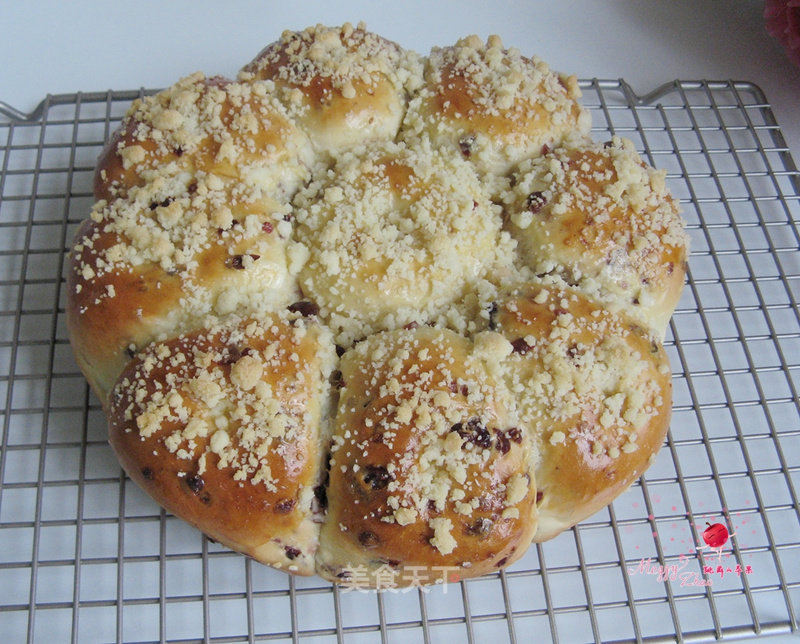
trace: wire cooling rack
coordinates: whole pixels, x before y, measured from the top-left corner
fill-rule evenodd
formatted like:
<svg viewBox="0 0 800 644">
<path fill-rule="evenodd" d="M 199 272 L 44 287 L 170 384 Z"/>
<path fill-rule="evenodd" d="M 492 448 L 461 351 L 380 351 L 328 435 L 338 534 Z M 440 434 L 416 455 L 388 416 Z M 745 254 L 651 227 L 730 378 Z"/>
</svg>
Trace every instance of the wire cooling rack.
<svg viewBox="0 0 800 644">
<path fill-rule="evenodd" d="M 757 86 L 738 82 L 674 82 L 640 98 L 622 81 L 583 81 L 584 103 L 593 113 L 596 139 L 615 133 L 630 138 L 650 164 L 667 170 L 670 187 L 683 205 L 693 243 L 687 284 L 666 339 L 675 385 L 674 415 L 668 439 L 649 472 L 608 508 L 550 542 L 533 546 L 524 558 L 505 571 L 479 579 L 404 592 L 345 592 L 315 578 L 293 579 L 222 548 L 158 508 L 124 476 L 108 446 L 102 413 L 73 362 L 64 323 L 64 265 L 72 234 L 91 207 L 92 168 L 104 142 L 138 91 L 49 96 L 32 115 L 0 108 L 0 260 L 0 398 L 4 399 L 0 461 L 0 633 L 6 642 L 233 642 L 246 641 L 361 642 L 700 641 L 797 632 L 800 597 L 800 529 L 797 488 L 800 484 L 800 411 L 798 401 L 800 330 L 797 301 L 800 290 L 800 178 L 767 102 Z M 723 523 L 733 535 L 719 551 L 704 548 L 705 524 Z"/>
</svg>

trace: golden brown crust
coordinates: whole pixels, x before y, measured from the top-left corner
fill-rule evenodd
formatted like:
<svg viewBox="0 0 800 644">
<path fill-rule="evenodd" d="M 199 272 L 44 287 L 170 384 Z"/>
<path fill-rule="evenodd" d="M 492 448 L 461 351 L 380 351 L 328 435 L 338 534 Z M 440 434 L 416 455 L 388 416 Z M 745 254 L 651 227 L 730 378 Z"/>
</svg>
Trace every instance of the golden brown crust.
<svg viewBox="0 0 800 644">
<path fill-rule="evenodd" d="M 111 443 L 127 473 L 160 504 L 216 540 L 268 564 L 303 574 L 313 574 L 318 528 L 313 507 L 316 487 L 320 485 L 325 438 L 320 428 L 326 406 L 327 380 L 334 353 L 329 334 L 310 321 L 277 316 L 260 322 L 246 320 L 152 344 L 130 362 L 112 392 L 109 411 Z"/>
<path fill-rule="evenodd" d="M 361 25 L 356 27 L 346 24 L 339 29 L 317 25 L 300 32 L 284 31 L 280 40 L 268 46 L 243 68 L 240 79 L 266 79 L 275 83 L 279 95 L 293 116 L 309 134 L 320 152 L 334 155 L 358 145 L 374 141 L 393 139 L 399 128 L 406 106 L 406 92 L 418 84 L 422 69 L 414 53 L 403 50 L 399 45 L 368 31 Z"/>
<path fill-rule="evenodd" d="M 475 35 L 458 41 L 454 46 L 434 49 L 428 58 L 425 74 L 426 84 L 411 102 L 404 122 L 403 136 L 407 138 L 429 137 L 439 145 L 470 160 L 482 173 L 490 176 L 503 176 L 519 161 L 542 153 L 543 148 L 557 146 L 566 135 L 589 134 L 590 117 L 578 102 L 581 93 L 575 78 L 556 74 L 540 59 L 523 57 L 518 50 L 505 48 L 498 37 L 490 37 L 485 44 Z"/>
<path fill-rule="evenodd" d="M 522 255 L 536 273 L 556 272 L 572 282 L 583 284 L 583 288 L 605 303 L 632 316 L 662 336 L 682 291 L 688 246 L 677 204 L 667 192 L 664 175 L 643 163 L 630 141 L 614 137 L 608 144 L 579 142 L 573 147 L 558 148 L 541 157 L 522 164 L 511 193 L 508 214 L 509 229 L 521 245 Z"/>
<path fill-rule="evenodd" d="M 100 159 L 94 182 L 98 200 L 89 219 L 78 231 L 69 261 L 67 319 L 77 359 L 102 402 L 131 353 L 157 337 L 195 328 L 206 315 L 278 309 L 299 298 L 292 274 L 294 244 L 289 240 L 288 201 L 309 172 L 311 150 L 307 138 L 289 121 L 280 105 L 262 85 L 237 83 L 196 74 L 153 96 L 135 102 Z"/>
<path fill-rule="evenodd" d="M 578 292 L 549 282 L 521 286 L 499 305 L 495 317 L 496 329 L 510 341 L 514 349 L 506 364 L 507 386 L 518 395 L 520 421 L 536 442 L 536 476 L 539 523 L 535 541 L 547 540 L 606 506 L 641 475 L 664 440 L 669 424 L 671 408 L 671 373 L 662 344 L 637 323 L 604 310 Z"/>
<path fill-rule="evenodd" d="M 94 182 L 96 198 L 108 200 L 125 195 L 133 186 L 142 186 L 158 177 L 188 173 L 192 175 L 205 174 L 240 181 L 242 190 L 261 193 L 267 187 L 275 189 L 269 197 L 278 199 L 290 196 L 307 176 L 313 158 L 310 143 L 304 133 L 297 129 L 280 103 L 272 94 L 270 85 L 262 83 L 238 83 L 219 77 L 207 78 L 199 72 L 183 79 L 164 91 L 135 101 L 99 159 Z"/>
<path fill-rule="evenodd" d="M 282 210 L 268 201 L 235 201 L 230 184 L 219 181 L 174 179 L 158 180 L 131 188 L 127 197 L 97 204 L 90 219 L 80 226 L 70 257 L 67 278 L 67 323 L 77 360 L 102 402 L 131 354 L 159 337 L 165 337 L 200 326 L 205 316 L 268 311 L 288 305 L 299 298 L 292 273 L 293 244 L 281 234 L 283 219 Z"/>
<path fill-rule="evenodd" d="M 224 544 L 284 570 L 363 587 L 407 586 L 460 579 L 499 570 L 522 556 L 532 539 L 548 539 L 610 502 L 644 470 L 663 440 L 670 412 L 669 368 L 659 340 L 680 294 L 688 245 L 676 204 L 665 188 L 665 177 L 642 162 L 629 142 L 614 138 L 606 148 L 587 140 L 590 122 L 576 81 L 490 37 L 485 43 L 473 35 L 422 58 L 379 36 L 348 24 L 285 33 L 231 80 L 194 73 L 161 92 L 135 101 L 99 159 L 95 180 L 96 204 L 76 235 L 67 270 L 66 320 L 77 362 L 107 412 L 112 444 L 128 474 L 160 504 Z"/>
<path fill-rule="evenodd" d="M 76 236 L 67 277 L 66 317 L 72 346 L 77 362 L 99 399 L 105 404 L 108 393 L 122 370 L 132 357 L 132 348 L 142 347 L 157 334 L 155 330 L 165 318 L 169 317 L 180 292 L 179 278 L 167 274 L 157 266 L 149 265 L 135 271 L 108 272 L 98 276 L 93 269 L 104 252 L 118 243 L 119 237 L 115 234 L 104 235 L 98 240 L 97 224 L 90 219 L 83 222 Z M 94 240 L 90 247 L 87 240 Z"/>
<path fill-rule="evenodd" d="M 436 570 L 448 570 L 463 579 L 506 567 L 526 551 L 535 528 L 535 499 L 529 445 L 507 408 L 511 401 L 474 352 L 471 342 L 450 331 L 422 327 L 373 335 L 344 355 L 341 364 L 340 397 L 335 429 L 328 492 L 329 506 L 318 560 L 320 575 L 346 583 L 373 577 L 381 570 L 393 572 L 397 585 L 406 585 L 416 567 L 434 582 Z"/>
</svg>

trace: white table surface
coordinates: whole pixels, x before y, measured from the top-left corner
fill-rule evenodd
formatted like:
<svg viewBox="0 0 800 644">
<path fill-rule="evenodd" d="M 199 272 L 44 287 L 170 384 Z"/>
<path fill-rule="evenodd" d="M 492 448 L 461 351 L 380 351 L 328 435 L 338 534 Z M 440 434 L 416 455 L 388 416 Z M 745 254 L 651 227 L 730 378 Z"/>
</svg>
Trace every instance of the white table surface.
<svg viewBox="0 0 800 644">
<path fill-rule="evenodd" d="M 317 22 L 332 24 L 364 20 L 370 29 L 423 53 L 433 45 L 444 45 L 466 34 L 501 34 L 505 43 L 545 59 L 553 68 L 587 78 L 625 78 L 638 93 L 645 93 L 672 79 L 746 80 L 758 84 L 765 92 L 796 161 L 800 158 L 800 70 L 788 61 L 779 43 L 765 32 L 761 0 L 673 0 L 664 3 L 647 0 L 558 0 L 481 0 L 385 2 L 368 1 L 326 2 L 231 0 L 220 2 L 177 0 L 144 0 L 125 2 L 34 0 L 20 2 L 0 1 L 0 99 L 23 111 L 31 111 L 47 93 L 164 87 L 191 71 L 231 75 L 285 28 L 301 28 Z"/>
<path fill-rule="evenodd" d="M 88 1 L 0 0 L 0 99 L 23 111 L 31 111 L 46 94 L 162 87 L 195 70 L 230 76 L 285 28 L 298 29 L 317 22 L 328 24 L 365 20 L 369 28 L 423 54 L 433 45 L 446 45 L 467 34 L 500 34 L 507 46 L 516 46 L 527 54 L 538 54 L 554 68 L 583 78 L 626 79 L 640 95 L 674 79 L 752 81 L 765 92 L 795 160 L 800 162 L 800 69 L 791 65 L 778 42 L 767 35 L 762 18 L 763 4 L 760 0 L 672 0 L 666 3 L 649 0 L 557 0 L 481 0 L 385 2 L 372 1 L 322 2 L 231 0 L 220 2 L 177 0 L 139 0 L 135 3 Z"/>
<path fill-rule="evenodd" d="M 378 1 L 323 2 L 234 0 L 223 2 L 176 0 L 142 0 L 130 2 L 31 0 L 24 2 L 0 1 L 0 99 L 23 111 L 31 111 L 47 93 L 164 87 L 191 71 L 231 75 L 285 28 L 301 28 L 317 22 L 332 24 L 365 20 L 369 28 L 423 54 L 433 45 L 445 45 L 466 34 L 500 34 L 506 44 L 543 57 L 553 68 L 587 78 L 626 79 L 638 93 L 645 93 L 672 79 L 746 80 L 758 84 L 765 92 L 796 161 L 800 158 L 800 70 L 788 61 L 779 43 L 765 32 L 762 0 L 671 0 L 665 3 L 648 0 L 557 0 L 433 0 L 386 3 Z"/>
</svg>

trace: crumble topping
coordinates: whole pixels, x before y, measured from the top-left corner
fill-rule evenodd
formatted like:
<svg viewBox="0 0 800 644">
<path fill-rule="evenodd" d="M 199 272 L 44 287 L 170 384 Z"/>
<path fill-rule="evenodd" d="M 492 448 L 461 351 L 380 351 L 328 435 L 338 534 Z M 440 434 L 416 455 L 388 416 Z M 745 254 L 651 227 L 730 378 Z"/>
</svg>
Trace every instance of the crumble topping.
<svg viewBox="0 0 800 644">
<path fill-rule="evenodd" d="M 318 302 L 338 333 L 341 345 L 373 332 L 433 318 L 444 313 L 496 267 L 508 267 L 513 247 L 510 237 L 500 229 L 500 210 L 488 200 L 469 163 L 427 147 L 412 148 L 402 144 L 387 144 L 341 156 L 335 167 L 297 196 L 298 239 L 308 248 L 309 258 L 300 274 L 301 288 Z"/>
<path fill-rule="evenodd" d="M 576 290 L 563 287 L 557 289 L 552 281 L 545 287 L 531 285 L 518 289 L 502 304 L 498 313 L 498 330 L 511 340 L 514 349 L 504 373 L 509 387 L 517 396 L 522 421 L 532 429 L 532 437 L 554 447 L 581 440 L 591 445 L 593 455 L 615 458 L 635 451 L 638 435 L 659 412 L 664 403 L 662 382 L 656 377 L 666 360 L 661 344 L 643 329 L 601 309 Z"/>
<path fill-rule="evenodd" d="M 410 102 L 403 129 L 406 138 L 428 137 L 473 162 L 487 177 L 503 175 L 517 163 L 532 155 L 539 156 L 544 146 L 555 147 L 568 133 L 577 132 L 586 135 L 590 128 L 590 117 L 577 101 L 581 94 L 575 77 L 554 73 L 542 59 L 525 57 L 515 48 L 505 49 L 499 36 L 491 36 L 485 44 L 476 35 L 459 40 L 454 46 L 433 49 L 427 61 L 425 73 L 426 84 Z"/>
<path fill-rule="evenodd" d="M 642 162 L 630 141 L 616 137 L 603 146 L 589 140 L 589 113 L 580 106 L 578 82 L 490 36 L 485 42 L 473 35 L 422 57 L 357 25 L 286 32 L 242 69 L 235 81 L 194 73 L 162 92 L 135 101 L 98 166 L 97 201 L 73 246 L 68 281 L 68 321 L 79 364 L 104 402 L 151 455 L 187 464 L 177 475 L 197 494 L 210 472 L 223 471 L 239 486 L 251 485 L 275 495 L 274 511 L 285 515 L 298 507 L 327 529 L 354 546 L 369 566 L 399 567 L 403 562 L 385 554 L 394 534 L 414 534 L 426 554 L 468 571 L 488 562 L 499 569 L 523 551 L 535 532 L 541 497 L 536 478 L 542 458 L 579 448 L 575 468 L 633 469 L 650 457 L 642 446 L 669 405 L 669 367 L 660 339 L 680 293 L 688 244 L 678 206 L 668 192 L 666 175 Z M 315 551 L 269 537 L 276 555 L 259 553 L 261 559 L 294 572 Z M 343 570 L 321 556 L 318 569 L 340 581 Z M 326 515 L 330 489 L 342 490 L 336 511 Z M 330 451 L 329 472 L 319 461 Z M 312 472 L 300 481 L 299 467 Z"/>
<path fill-rule="evenodd" d="M 124 404 L 120 412 L 130 431 L 137 431 L 142 440 L 153 439 L 180 459 L 201 464 L 200 469 L 209 468 L 208 455 L 214 454 L 217 469 L 230 468 L 234 479 L 276 491 L 281 482 L 275 469 L 275 456 L 297 458 L 295 450 L 287 450 L 287 444 L 319 439 L 319 410 L 325 407 L 325 385 L 334 360 L 332 339 L 324 328 L 284 316 L 275 316 L 272 320 L 244 322 L 233 326 L 209 320 L 207 331 L 152 345 L 138 356 L 134 370 L 119 381 L 112 395 L 115 405 Z M 291 381 L 278 379 L 269 373 L 279 373 L 289 356 L 304 355 L 293 362 Z M 281 467 L 284 477 L 297 465 L 287 463 Z"/>
<path fill-rule="evenodd" d="M 374 518 L 383 523 L 405 526 L 421 521 L 433 531 L 429 544 L 445 556 L 455 549 L 454 523 L 445 514 L 450 510 L 467 522 L 480 521 L 488 506 L 499 516 L 509 507 L 518 510 L 505 515 L 508 520 L 520 518 L 519 506 L 528 495 L 532 478 L 528 451 L 529 442 L 512 418 L 508 391 L 490 376 L 482 355 L 469 341 L 451 331 L 421 328 L 374 334 L 343 356 L 340 401 L 334 438 L 332 478 L 349 477 L 362 472 L 367 487 L 378 495 L 365 506 L 360 522 Z"/>
<path fill-rule="evenodd" d="M 662 331 L 669 317 L 661 311 L 663 297 L 672 297 L 669 282 L 676 277 L 682 278 L 688 243 L 678 205 L 667 192 L 664 173 L 645 165 L 629 140 L 615 137 L 605 144 L 576 141 L 520 164 L 513 187 L 505 196 L 510 227 L 530 268 L 538 274 L 556 272 L 572 282 L 579 282 L 585 290 L 607 304 L 613 304 L 647 323 L 656 318 L 654 325 Z"/>
</svg>

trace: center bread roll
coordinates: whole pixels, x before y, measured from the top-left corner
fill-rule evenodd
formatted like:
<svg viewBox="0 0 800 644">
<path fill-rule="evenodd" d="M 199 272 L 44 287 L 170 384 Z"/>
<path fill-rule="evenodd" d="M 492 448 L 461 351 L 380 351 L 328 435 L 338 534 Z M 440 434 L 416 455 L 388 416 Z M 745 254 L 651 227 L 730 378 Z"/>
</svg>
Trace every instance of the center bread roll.
<svg viewBox="0 0 800 644">
<path fill-rule="evenodd" d="M 341 357 L 338 410 L 334 430 L 328 494 L 328 509 L 317 557 L 319 574 L 334 581 L 372 586 L 388 577 L 399 587 L 425 574 L 427 583 L 476 576 L 504 567 L 524 554 L 536 529 L 535 493 L 530 442 L 516 424 L 507 390 L 493 376 L 494 344 L 508 344 L 498 336 L 475 344 L 454 332 L 425 327 L 374 334 Z"/>
<path fill-rule="evenodd" d="M 475 284 L 491 270 L 500 272 L 509 266 L 514 246 L 508 234 L 501 230 L 501 211 L 488 198 L 471 166 L 465 160 L 428 147 L 411 148 L 403 144 L 388 143 L 342 156 L 332 170 L 298 194 L 297 237 L 308 248 L 309 258 L 298 277 L 303 292 L 320 306 L 322 315 L 330 322 L 340 344 L 344 345 L 377 331 L 401 327 L 412 322 L 423 323 L 444 315 L 453 304 L 475 289 Z"/>
</svg>

